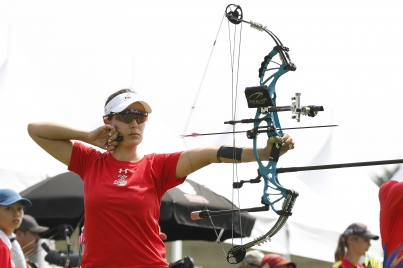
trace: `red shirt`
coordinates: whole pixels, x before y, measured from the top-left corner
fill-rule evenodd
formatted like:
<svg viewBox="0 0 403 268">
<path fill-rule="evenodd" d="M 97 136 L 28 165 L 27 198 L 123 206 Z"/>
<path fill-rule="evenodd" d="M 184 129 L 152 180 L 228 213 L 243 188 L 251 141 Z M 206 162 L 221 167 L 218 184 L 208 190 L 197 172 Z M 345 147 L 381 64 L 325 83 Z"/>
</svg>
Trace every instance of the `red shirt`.
<svg viewBox="0 0 403 268">
<path fill-rule="evenodd" d="M 399 182 L 392 180 L 386 182 L 381 185 L 379 193 L 380 207 L 380 229 L 383 249 L 384 251 L 384 267 L 403 268 L 403 182 Z"/>
<path fill-rule="evenodd" d="M 9 247 L 0 239 L 0 267 L 3 268 L 13 268 L 11 260 L 10 251 Z"/>
<path fill-rule="evenodd" d="M 358 263 L 357 265 L 352 263 L 348 260 L 344 258 L 341 258 L 339 261 L 332 265 L 332 268 L 365 268 L 362 264 Z"/>
<path fill-rule="evenodd" d="M 175 179 L 177 161 L 181 153 L 165 154 L 153 154 L 147 155 L 138 162 L 117 161 L 108 151 L 103 153 L 75 141 L 70 163 L 69 169 L 79 175 L 84 181 L 85 226 L 84 230 L 85 242 L 85 249 L 81 266 L 86 268 L 117 267 L 121 268 L 142 267 L 167 268 L 168 264 L 165 258 L 166 252 L 165 246 L 159 235 L 159 229 L 158 222 L 160 214 L 160 206 L 162 197 L 166 191 L 182 183 L 184 179 Z"/>
</svg>

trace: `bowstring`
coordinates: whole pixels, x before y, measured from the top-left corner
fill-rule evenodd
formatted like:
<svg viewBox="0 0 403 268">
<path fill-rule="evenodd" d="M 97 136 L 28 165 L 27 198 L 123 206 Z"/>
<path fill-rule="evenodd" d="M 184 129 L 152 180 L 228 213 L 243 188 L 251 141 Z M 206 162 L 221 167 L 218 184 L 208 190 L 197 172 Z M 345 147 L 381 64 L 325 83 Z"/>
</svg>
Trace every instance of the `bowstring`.
<svg viewBox="0 0 403 268">
<path fill-rule="evenodd" d="M 234 29 L 233 38 L 234 45 L 232 48 L 231 37 L 231 24 L 228 20 L 229 38 L 230 49 L 231 71 L 231 94 L 232 104 L 231 108 L 232 112 L 232 120 L 234 121 L 236 120 L 237 106 L 238 89 L 239 81 L 239 71 L 240 63 L 242 32 L 242 23 L 240 24 L 238 50 L 237 64 L 236 69 L 236 75 L 234 79 L 234 71 L 236 51 L 236 46 L 235 48 L 237 33 L 237 25 L 234 25 Z M 232 192 L 232 201 L 231 199 L 232 207 L 232 227 L 231 246 L 234 247 L 234 219 L 236 216 L 234 212 L 234 199 L 235 191 L 233 187 Z M 239 223 L 241 244 L 243 244 L 242 241 L 243 234 L 242 233 L 242 223 L 240 209 L 241 208 L 240 201 L 239 189 L 237 189 L 238 209 Z M 233 162 L 232 181 L 234 184 L 234 181 L 239 182 L 238 174 L 237 163 Z M 232 127 L 233 131 L 233 142 L 232 146 L 235 148 L 236 144 L 236 138 L 235 134 L 236 128 L 234 123 Z M 235 159 L 235 150 L 234 148 L 233 155 L 233 159 Z M 235 79 L 235 85 L 233 84 Z"/>
<path fill-rule="evenodd" d="M 212 47 L 210 53 L 206 66 L 204 70 L 202 78 L 200 83 L 190 112 L 183 131 L 183 135 L 186 135 L 193 113 L 195 109 L 198 98 L 201 91 L 202 86 L 204 82 L 204 81 L 212 56 L 217 40 L 225 15 L 226 14 L 224 14 L 222 19 L 218 30 Z M 184 144 L 187 149 L 187 146 L 184 138 L 183 140 Z"/>
<path fill-rule="evenodd" d="M 213 53 L 223 22 L 225 17 L 225 13 L 224 13 L 218 30 L 212 47 L 210 53 L 206 66 L 204 70 L 202 78 L 200 83 L 190 112 L 183 131 L 183 137 L 187 132 L 187 130 L 191 120 L 194 110 L 195 110 L 197 101 L 207 72 Z M 224 229 L 221 230 L 219 235 L 216 227 L 213 222 L 213 220 L 210 214 L 209 214 L 208 214 L 210 222 L 212 226 L 217 238 L 217 242 L 219 242 L 224 255 L 225 256 L 226 256 L 226 252 L 222 244 L 221 239 L 222 234 Z M 202 197 L 203 195 L 202 190 L 199 184 L 198 183 L 198 188 L 201 195 Z M 205 202 L 204 204 L 205 210 L 209 213 L 209 211 Z M 183 139 L 183 140 L 185 148 L 187 148 L 187 145 L 184 138 Z M 232 231 L 233 233 L 233 228 Z"/>
<path fill-rule="evenodd" d="M 232 109 L 231 113 L 232 115 L 232 120 L 236 119 L 238 85 L 239 81 L 240 51 L 241 44 L 242 22 L 240 25 L 239 37 L 238 56 L 236 69 L 235 86 L 234 83 L 234 72 L 235 54 L 236 50 L 235 46 L 236 40 L 236 30 L 237 28 L 235 24 L 234 37 L 234 47 L 232 47 L 231 38 L 230 23 L 228 20 L 229 35 L 230 51 L 231 73 L 231 87 Z M 222 19 L 213 44 L 202 78 L 187 120 L 185 126 L 183 133 L 186 134 L 188 127 L 195 109 L 196 105 L 210 62 L 218 37 L 219 33 L 221 29 L 225 14 L 224 14 Z M 219 242 L 223 252 L 226 257 L 226 252 L 222 244 L 221 239 L 222 232 L 218 235 L 217 229 L 214 224 L 211 215 L 209 214 L 209 219 L 215 233 L 217 237 L 217 242 Z M 238 191 L 238 212 L 240 225 L 240 229 L 241 245 L 243 236 L 242 231 L 242 226 L 240 209 L 239 188 Z M 233 178 L 232 180 L 234 183 L 235 177 L 237 182 L 239 181 L 238 176 L 237 167 L 237 163 L 233 163 Z M 233 211 L 232 216 L 232 231 L 232 236 L 231 234 L 232 242 L 232 248 L 234 245 L 234 220 L 235 214 Z M 232 210 L 234 210 L 234 189 L 232 189 Z M 233 147 L 235 147 L 236 141 L 234 132 L 233 137 Z M 202 191 L 199 184 L 198 187 L 201 195 L 203 196 Z M 208 211 L 207 205 L 204 204 L 206 211 Z M 235 125 L 233 125 L 233 129 L 235 132 Z M 185 140 L 184 142 L 185 147 L 187 147 Z M 235 149 L 234 152 L 235 155 Z"/>
</svg>

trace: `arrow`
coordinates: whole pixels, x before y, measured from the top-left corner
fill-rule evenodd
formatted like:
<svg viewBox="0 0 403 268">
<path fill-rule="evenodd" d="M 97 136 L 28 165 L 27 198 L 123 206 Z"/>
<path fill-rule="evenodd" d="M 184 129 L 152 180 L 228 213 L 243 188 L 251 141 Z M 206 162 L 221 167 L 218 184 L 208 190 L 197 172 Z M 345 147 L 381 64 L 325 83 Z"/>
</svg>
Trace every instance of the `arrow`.
<svg viewBox="0 0 403 268">
<path fill-rule="evenodd" d="M 206 133 L 194 133 L 186 135 L 182 135 L 180 136 L 181 138 L 190 137 L 195 137 L 211 135 L 231 134 L 242 133 L 250 132 L 259 133 L 270 132 L 274 132 L 275 128 L 274 127 L 262 126 L 257 127 L 260 128 L 264 128 L 264 130 L 257 130 L 257 128 L 251 129 L 253 130 L 241 131 L 226 132 Z M 301 129 L 318 128 L 331 127 L 335 127 L 339 125 L 324 125 L 322 126 L 313 126 L 305 127 L 285 128 L 279 128 L 276 130 L 290 130 Z"/>
</svg>

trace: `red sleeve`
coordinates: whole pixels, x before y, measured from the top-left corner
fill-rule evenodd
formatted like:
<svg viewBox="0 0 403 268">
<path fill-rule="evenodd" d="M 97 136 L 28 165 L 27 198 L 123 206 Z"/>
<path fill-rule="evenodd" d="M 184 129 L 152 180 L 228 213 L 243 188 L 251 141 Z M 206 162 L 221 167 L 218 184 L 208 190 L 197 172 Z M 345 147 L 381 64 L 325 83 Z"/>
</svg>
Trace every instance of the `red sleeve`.
<svg viewBox="0 0 403 268">
<path fill-rule="evenodd" d="M 382 184 L 379 191 L 379 197 L 381 210 L 385 210 L 392 211 L 396 209 L 400 209 L 402 205 L 403 201 L 403 182 L 399 182 L 392 180 L 391 180 Z"/>
<path fill-rule="evenodd" d="M 182 152 L 176 152 L 178 153 L 169 154 L 167 155 L 164 167 L 164 170 L 168 172 L 168 175 L 164 178 L 168 178 L 167 179 L 165 186 L 166 187 L 164 192 L 183 183 L 186 178 L 187 177 L 181 178 L 176 178 L 176 169 L 179 158 Z"/>
<path fill-rule="evenodd" d="M 12 268 L 11 263 L 10 251 L 6 244 L 0 239 L 0 267 L 5 268 Z"/>
<path fill-rule="evenodd" d="M 168 190 L 184 182 L 187 177 L 181 178 L 176 178 L 176 169 L 179 158 L 182 152 L 175 152 L 177 153 L 163 154 L 151 154 L 147 156 L 151 158 L 153 167 L 152 170 L 154 178 L 158 178 L 159 184 L 160 185 L 156 185 L 160 192 L 161 197 Z"/>
<path fill-rule="evenodd" d="M 77 174 L 82 178 L 84 178 L 85 173 L 87 170 L 87 162 L 89 158 L 93 155 L 97 154 L 101 154 L 98 151 L 79 142 L 75 142 L 74 144 L 69 166 L 68 165 L 68 170 L 69 170 L 76 173 Z"/>
</svg>

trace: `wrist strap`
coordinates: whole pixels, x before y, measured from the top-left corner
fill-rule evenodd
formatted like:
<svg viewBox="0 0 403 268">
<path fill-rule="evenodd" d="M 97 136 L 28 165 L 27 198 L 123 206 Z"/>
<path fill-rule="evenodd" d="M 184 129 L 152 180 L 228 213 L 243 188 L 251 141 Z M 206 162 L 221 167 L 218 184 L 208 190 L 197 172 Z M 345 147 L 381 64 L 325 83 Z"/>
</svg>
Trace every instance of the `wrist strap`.
<svg viewBox="0 0 403 268">
<path fill-rule="evenodd" d="M 240 162 L 241 162 L 241 159 L 243 148 L 221 146 L 218 150 L 217 153 L 217 159 L 220 164 L 222 162 L 221 158 L 224 158 L 236 160 Z"/>
</svg>

